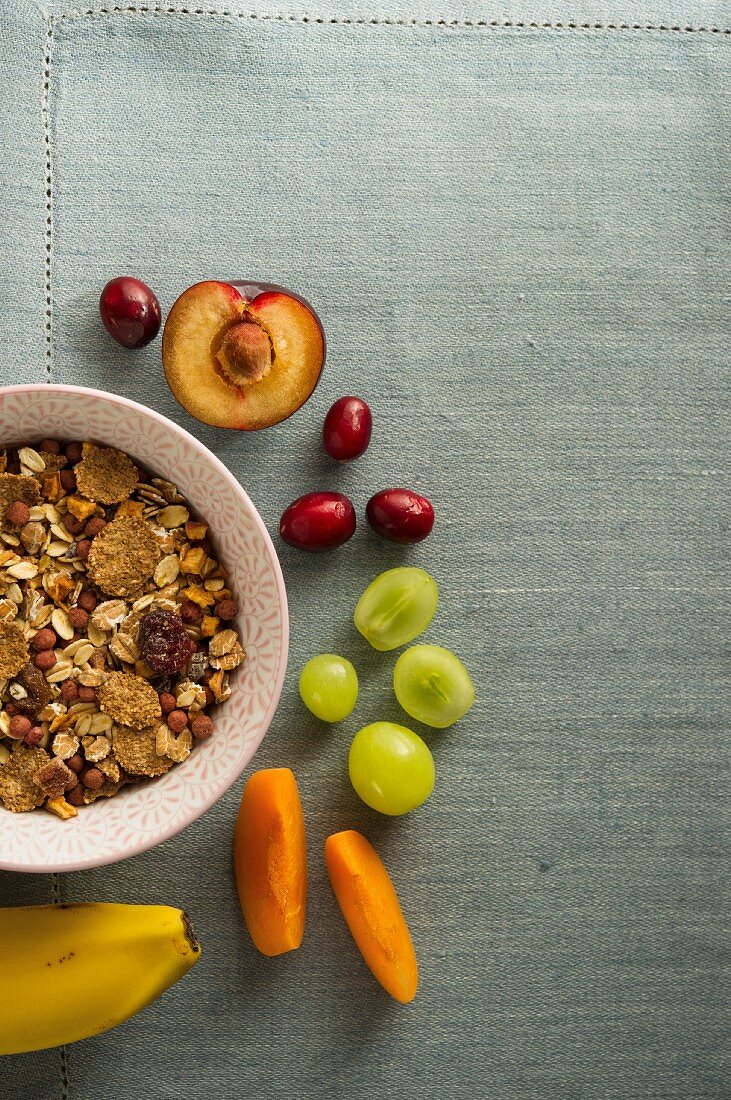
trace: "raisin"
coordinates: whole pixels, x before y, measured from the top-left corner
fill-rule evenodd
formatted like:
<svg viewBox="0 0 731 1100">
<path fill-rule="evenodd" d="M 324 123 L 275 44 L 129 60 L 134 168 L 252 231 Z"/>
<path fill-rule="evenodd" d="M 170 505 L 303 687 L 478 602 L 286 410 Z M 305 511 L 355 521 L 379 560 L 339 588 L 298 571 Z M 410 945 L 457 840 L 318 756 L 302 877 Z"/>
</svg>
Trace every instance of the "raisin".
<svg viewBox="0 0 731 1100">
<path fill-rule="evenodd" d="M 29 662 L 21 670 L 14 680 L 25 689 L 26 694 L 24 698 L 14 700 L 19 711 L 31 717 L 36 717 L 51 700 L 51 689 L 42 672 Z"/>
<path fill-rule="evenodd" d="M 194 644 L 187 633 L 182 619 L 175 613 L 163 610 L 153 610 L 144 617 L 140 624 L 138 636 L 138 646 L 142 659 L 156 671 L 171 674 L 180 670 L 187 664 L 194 650 Z"/>
<path fill-rule="evenodd" d="M 208 659 L 206 653 L 201 651 L 197 651 L 191 656 L 187 673 L 188 679 L 194 682 L 199 682 L 202 678 L 206 670 L 208 663 Z"/>
</svg>

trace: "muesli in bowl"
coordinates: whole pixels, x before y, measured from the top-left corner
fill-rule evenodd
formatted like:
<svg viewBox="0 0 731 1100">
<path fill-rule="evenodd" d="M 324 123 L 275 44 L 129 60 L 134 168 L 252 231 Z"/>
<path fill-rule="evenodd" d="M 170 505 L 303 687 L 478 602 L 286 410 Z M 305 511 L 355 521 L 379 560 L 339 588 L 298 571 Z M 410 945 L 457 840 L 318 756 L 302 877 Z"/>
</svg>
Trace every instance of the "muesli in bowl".
<svg viewBox="0 0 731 1100">
<path fill-rule="evenodd" d="M 66 820 L 77 816 L 78 807 L 115 795 L 122 787 L 164 775 L 215 733 L 215 708 L 231 696 L 228 674 L 246 658 L 234 622 L 240 612 L 206 525 L 172 482 L 144 469 L 122 450 L 95 442 L 45 440 L 0 452 L 0 803 L 13 813 L 45 809 Z"/>
</svg>

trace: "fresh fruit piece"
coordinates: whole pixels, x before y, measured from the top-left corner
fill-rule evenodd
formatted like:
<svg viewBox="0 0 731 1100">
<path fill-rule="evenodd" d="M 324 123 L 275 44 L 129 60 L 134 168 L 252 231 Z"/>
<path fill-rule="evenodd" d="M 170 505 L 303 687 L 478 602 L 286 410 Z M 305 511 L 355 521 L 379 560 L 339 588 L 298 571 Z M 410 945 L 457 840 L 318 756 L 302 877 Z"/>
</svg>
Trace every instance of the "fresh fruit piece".
<svg viewBox="0 0 731 1100">
<path fill-rule="evenodd" d="M 402 488 L 392 488 L 380 492 L 371 497 L 366 506 L 366 514 L 369 525 L 382 537 L 391 541 L 403 544 L 412 544 L 423 540 L 431 533 L 434 521 L 434 509 L 430 502 L 424 497 L 410 490 Z"/>
<path fill-rule="evenodd" d="M 351 501 L 343 495 L 335 492 L 313 492 L 302 496 L 289 505 L 282 515 L 280 522 L 280 534 L 284 541 L 293 546 L 311 552 L 320 552 L 340 546 L 353 536 L 356 526 L 356 513 Z"/>
<path fill-rule="evenodd" d="M 242 912 L 252 940 L 259 951 L 266 956 L 275 956 L 297 948 L 302 942 L 305 922 L 307 877 L 305 824 L 297 784 L 290 768 L 258 770 L 248 780 L 243 792 L 234 834 L 234 867 Z"/>
<path fill-rule="evenodd" d="M 370 409 L 366 402 L 359 397 L 345 396 L 338 399 L 330 408 L 325 419 L 323 429 L 323 441 L 326 452 L 333 458 L 339 461 L 348 461 L 356 458 L 364 453 L 370 442 L 372 427 L 372 418 Z"/>
<path fill-rule="evenodd" d="M 404 1004 L 413 1000 L 418 988 L 418 967 L 411 936 L 392 882 L 379 856 L 365 837 L 352 829 L 331 835 L 325 841 L 325 857 L 329 878 L 338 903 L 355 942 L 374 977 L 392 997 Z"/>
<path fill-rule="evenodd" d="M 358 695 L 358 680 L 356 671 L 351 662 L 337 655 L 328 653 L 313 657 L 302 669 L 299 680 L 299 691 L 302 701 L 315 717 L 329 723 L 336 723 L 347 717 L 354 709 Z"/>
<path fill-rule="evenodd" d="M 293 414 L 310 396 L 320 376 L 326 354 L 323 330 L 314 311 L 304 300 L 275 285 L 203 281 L 185 290 L 173 305 L 164 327 L 162 352 L 163 364 L 168 384 L 179 403 L 197 419 L 216 426 L 242 430 L 256 430 L 276 424 Z"/>
<path fill-rule="evenodd" d="M 400 647 L 417 637 L 430 623 L 436 610 L 438 599 L 438 588 L 433 578 L 424 570 L 414 567 L 397 567 L 381 574 L 365 589 L 356 606 L 354 614 L 355 626 L 376 650 L 383 652 Z"/>
<path fill-rule="evenodd" d="M 187 664 L 195 650 L 195 644 L 189 635 L 180 616 L 172 612 L 160 609 L 156 609 L 147 613 L 140 623 L 137 642 L 140 655 L 145 662 L 158 672 L 170 674 L 177 672 Z"/>
<path fill-rule="evenodd" d="M 122 346 L 133 349 L 141 348 L 151 342 L 159 331 L 161 320 L 160 306 L 157 298 L 149 286 L 134 277 L 117 277 L 108 282 L 101 293 L 99 306 L 101 318 L 108 333 Z"/>
<path fill-rule="evenodd" d="M 0 1030 L 0 1055 L 47 1049 L 104 1032 L 136 1014 L 187 973 L 200 956 L 200 948 L 184 911 L 161 905 L 135 905 L 102 903 L 72 904 L 0 909 L 0 941 L 8 948 L 0 953 L 0 987 L 3 991 L 3 1021 Z"/>
<path fill-rule="evenodd" d="M 349 752 L 349 774 L 353 787 L 362 800 L 373 809 L 390 816 L 396 816 L 409 812 L 422 804 L 432 792 L 435 779 L 434 761 L 430 750 L 422 738 L 406 727 L 390 722 L 375 722 L 364 727 L 355 735 Z"/>
<path fill-rule="evenodd" d="M 395 694 L 401 706 L 413 718 L 435 728 L 446 728 L 464 716 L 472 706 L 475 696 L 474 685 L 466 668 L 456 655 L 444 648 L 434 645 L 421 644 L 411 647 L 400 656 L 395 665 L 393 679 Z"/>
</svg>

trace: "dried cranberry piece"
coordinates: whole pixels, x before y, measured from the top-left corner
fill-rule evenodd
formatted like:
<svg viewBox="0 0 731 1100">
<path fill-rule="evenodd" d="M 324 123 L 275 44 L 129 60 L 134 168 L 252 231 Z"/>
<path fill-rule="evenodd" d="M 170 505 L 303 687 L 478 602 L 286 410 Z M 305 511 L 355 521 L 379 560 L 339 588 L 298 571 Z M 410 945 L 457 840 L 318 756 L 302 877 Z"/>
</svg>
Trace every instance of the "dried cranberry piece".
<svg viewBox="0 0 731 1100">
<path fill-rule="evenodd" d="M 187 633 L 182 619 L 173 612 L 162 610 L 153 610 L 144 617 L 140 624 L 138 636 L 138 645 L 141 656 L 145 662 L 158 672 L 171 674 L 180 670 L 187 664 L 195 648 L 194 643 Z"/>
</svg>

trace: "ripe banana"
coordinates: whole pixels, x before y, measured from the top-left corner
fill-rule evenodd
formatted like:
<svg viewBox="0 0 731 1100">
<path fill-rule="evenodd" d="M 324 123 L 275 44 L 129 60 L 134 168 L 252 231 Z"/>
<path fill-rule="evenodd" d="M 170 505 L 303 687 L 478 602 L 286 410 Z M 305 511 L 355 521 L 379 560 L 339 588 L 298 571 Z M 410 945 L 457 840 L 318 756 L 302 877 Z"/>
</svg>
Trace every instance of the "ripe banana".
<svg viewBox="0 0 731 1100">
<path fill-rule="evenodd" d="M 0 1054 L 22 1053 L 65 1044 L 103 1032 L 121 1023 L 152 1002 L 191 968 L 201 953 L 185 912 L 168 906 L 89 903 L 0 909 L 0 990 L 3 994 L 0 1021 Z"/>
</svg>

